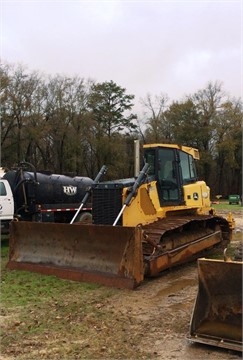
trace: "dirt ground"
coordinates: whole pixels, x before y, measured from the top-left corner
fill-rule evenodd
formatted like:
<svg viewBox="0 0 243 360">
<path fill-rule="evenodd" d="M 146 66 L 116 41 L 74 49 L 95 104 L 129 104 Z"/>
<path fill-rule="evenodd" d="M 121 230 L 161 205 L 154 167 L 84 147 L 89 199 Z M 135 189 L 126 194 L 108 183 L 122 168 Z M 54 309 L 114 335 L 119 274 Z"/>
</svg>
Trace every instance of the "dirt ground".
<svg viewBox="0 0 243 360">
<path fill-rule="evenodd" d="M 195 360 L 199 359 L 206 360 L 216 360 L 241 359 L 241 354 L 230 350 L 210 346 L 202 344 L 194 343 L 188 340 L 190 321 L 194 304 L 198 289 L 197 272 L 197 266 L 195 262 L 190 264 L 184 265 L 166 272 L 158 278 L 149 281 L 140 287 L 135 292 L 130 292 L 121 297 L 113 298 L 110 306 L 118 311 L 126 314 L 131 317 L 136 317 L 140 323 L 146 325 L 142 330 L 140 348 L 149 350 L 151 354 L 151 359 L 170 360 Z M 234 238 L 237 238 L 237 245 L 241 241 L 243 234 L 243 223 L 242 210 L 233 213 L 236 225 L 234 232 Z M 226 212 L 217 213 L 226 217 Z"/>
<path fill-rule="evenodd" d="M 135 339 L 140 339 L 134 349 L 134 356 L 130 359 L 137 359 L 136 352 L 136 348 L 150 354 L 150 359 L 171 360 L 218 360 L 241 359 L 241 353 L 235 352 L 234 351 L 191 342 L 187 337 L 194 303 L 196 298 L 198 285 L 197 276 L 197 266 L 195 262 L 181 266 L 165 272 L 159 277 L 155 279 L 147 281 L 141 286 L 134 291 L 124 290 L 107 299 L 104 304 L 99 305 L 104 306 L 111 312 L 126 319 L 129 324 L 129 334 L 130 340 Z M 237 244 L 242 240 L 239 240 L 243 233 L 243 224 L 242 211 L 238 211 L 233 214 L 236 222 L 235 234 L 237 234 Z M 0 360 L 9 360 L 13 358 L 0 355 Z M 101 358 L 108 359 L 105 349 L 104 354 Z M 105 331 L 103 336 L 108 336 Z M 112 341 L 112 336 L 108 341 Z M 117 331 L 114 327 L 113 332 Z M 102 336 L 101 332 L 98 336 Z M 82 355 L 78 358 L 82 359 Z"/>
</svg>

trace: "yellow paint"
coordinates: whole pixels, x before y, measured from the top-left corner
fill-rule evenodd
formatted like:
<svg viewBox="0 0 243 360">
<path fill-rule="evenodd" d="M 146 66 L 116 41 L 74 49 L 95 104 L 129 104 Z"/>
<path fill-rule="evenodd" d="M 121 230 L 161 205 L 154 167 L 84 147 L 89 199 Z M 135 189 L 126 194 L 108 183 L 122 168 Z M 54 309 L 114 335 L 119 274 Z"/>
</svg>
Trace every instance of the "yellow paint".
<svg viewBox="0 0 243 360">
<path fill-rule="evenodd" d="M 185 185 L 183 186 L 184 201 L 184 205 L 168 206 L 161 207 L 159 200 L 159 197 L 156 185 L 156 181 L 152 181 L 152 182 L 141 185 L 136 196 L 132 201 L 129 206 L 126 207 L 123 214 L 123 226 L 135 226 L 139 224 L 148 224 L 162 218 L 165 218 L 167 213 L 179 211 L 178 212 L 187 210 L 192 213 L 207 214 L 211 211 L 210 200 L 210 192 L 209 188 L 204 181 L 199 181 L 193 184 Z M 126 199 L 128 188 L 123 188 L 123 201 Z"/>
<path fill-rule="evenodd" d="M 180 145 L 172 144 L 146 144 L 142 146 L 144 147 L 142 148 L 152 148 L 161 147 L 177 149 L 181 150 L 188 154 L 192 155 L 193 158 L 199 161 L 200 157 L 198 149 L 190 147 Z"/>
</svg>

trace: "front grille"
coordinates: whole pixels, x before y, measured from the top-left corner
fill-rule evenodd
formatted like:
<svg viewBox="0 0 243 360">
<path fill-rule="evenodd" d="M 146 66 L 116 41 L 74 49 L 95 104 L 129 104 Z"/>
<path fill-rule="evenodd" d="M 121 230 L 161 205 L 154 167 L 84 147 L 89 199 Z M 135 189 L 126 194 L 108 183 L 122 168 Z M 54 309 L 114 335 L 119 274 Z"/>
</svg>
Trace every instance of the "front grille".
<svg viewBox="0 0 243 360">
<path fill-rule="evenodd" d="M 107 188 L 104 186 L 99 185 L 94 188 L 92 194 L 93 198 L 92 199 L 93 206 L 92 207 L 92 213 L 93 223 L 96 224 L 112 225 L 116 219 L 122 207 L 122 187 L 116 188 Z M 117 224 L 118 225 L 122 225 L 122 215 Z"/>
</svg>

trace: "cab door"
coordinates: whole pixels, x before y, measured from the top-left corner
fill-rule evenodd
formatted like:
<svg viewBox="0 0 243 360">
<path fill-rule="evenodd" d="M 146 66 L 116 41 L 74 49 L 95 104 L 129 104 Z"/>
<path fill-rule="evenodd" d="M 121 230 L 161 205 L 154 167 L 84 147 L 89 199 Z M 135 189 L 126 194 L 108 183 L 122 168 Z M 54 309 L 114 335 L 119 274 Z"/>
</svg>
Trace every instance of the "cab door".
<svg viewBox="0 0 243 360">
<path fill-rule="evenodd" d="M 178 153 L 176 149 L 169 148 L 165 148 L 161 147 L 162 148 L 158 148 L 158 167 L 157 172 L 158 182 L 157 180 L 158 194 L 159 192 L 161 206 L 170 205 L 177 205 L 182 204 L 183 200 L 182 191 L 182 185 L 180 173 L 179 168 L 179 162 Z"/>
<path fill-rule="evenodd" d="M 11 220 L 13 219 L 14 209 L 14 202 L 12 192 L 9 183 L 5 180 L 1 180 L 0 178 L 0 219 L 3 220 Z"/>
</svg>

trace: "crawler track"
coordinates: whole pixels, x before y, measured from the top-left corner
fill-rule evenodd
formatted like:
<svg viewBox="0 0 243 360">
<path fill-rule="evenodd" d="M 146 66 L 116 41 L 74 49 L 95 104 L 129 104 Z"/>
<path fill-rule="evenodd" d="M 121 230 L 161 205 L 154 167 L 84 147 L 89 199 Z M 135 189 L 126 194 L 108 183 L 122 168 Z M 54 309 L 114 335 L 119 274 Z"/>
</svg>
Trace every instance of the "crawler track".
<svg viewBox="0 0 243 360">
<path fill-rule="evenodd" d="M 144 232 L 143 250 L 144 260 L 146 265 L 145 270 L 145 274 L 150 275 L 155 275 L 165 269 L 185 262 L 199 256 L 202 251 L 215 245 L 221 242 L 223 246 L 226 246 L 230 240 L 230 236 L 231 232 L 227 220 L 218 216 L 207 215 L 205 216 L 190 216 L 184 217 L 173 216 L 159 220 L 151 224 L 146 225 L 142 227 Z"/>
</svg>

